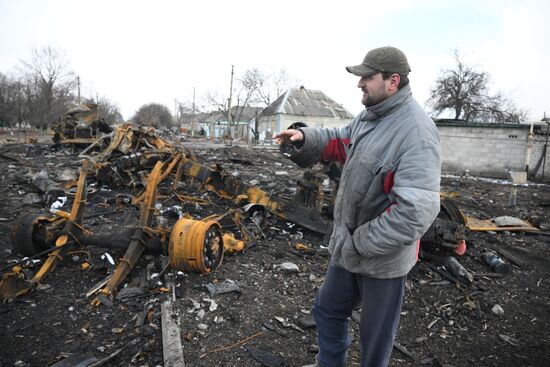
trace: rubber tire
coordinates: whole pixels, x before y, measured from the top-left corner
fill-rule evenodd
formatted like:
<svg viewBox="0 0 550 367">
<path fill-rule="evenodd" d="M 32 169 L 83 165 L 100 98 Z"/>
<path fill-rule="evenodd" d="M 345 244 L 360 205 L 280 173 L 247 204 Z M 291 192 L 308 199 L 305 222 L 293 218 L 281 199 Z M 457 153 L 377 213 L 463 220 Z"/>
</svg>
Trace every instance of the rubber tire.
<svg viewBox="0 0 550 367">
<path fill-rule="evenodd" d="M 35 230 L 36 219 L 44 215 L 34 214 L 26 214 L 18 218 L 11 232 L 11 236 L 12 246 L 16 253 L 26 256 L 32 256 L 46 249 L 42 244 L 34 242 L 33 237 Z"/>
</svg>

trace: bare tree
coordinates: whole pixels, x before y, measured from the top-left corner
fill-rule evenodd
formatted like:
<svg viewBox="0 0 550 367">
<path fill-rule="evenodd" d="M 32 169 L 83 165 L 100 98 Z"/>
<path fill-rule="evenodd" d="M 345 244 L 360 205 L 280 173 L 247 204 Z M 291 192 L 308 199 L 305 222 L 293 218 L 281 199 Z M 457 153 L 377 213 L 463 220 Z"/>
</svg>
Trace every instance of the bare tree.
<svg viewBox="0 0 550 367">
<path fill-rule="evenodd" d="M 430 91 L 430 96 L 426 104 L 433 109 L 436 116 L 448 110 L 454 112 L 454 119 L 461 119 L 471 121 L 502 122 L 518 122 L 527 117 L 527 111 L 516 107 L 512 101 L 504 96 L 502 91 L 492 96 L 489 92 L 488 88 L 490 77 L 486 71 L 479 71 L 461 61 L 457 49 L 454 54 L 456 65 L 455 69 L 448 69 L 437 79 L 435 85 Z"/>
<path fill-rule="evenodd" d="M 172 125 L 173 119 L 171 114 L 169 108 L 163 105 L 156 103 L 151 103 L 142 106 L 135 114 L 131 120 L 135 123 L 139 125 L 144 125 L 158 127 L 169 127 Z"/>
<path fill-rule="evenodd" d="M 178 102 L 177 109 L 178 112 L 176 124 L 179 125 L 183 124 L 188 125 L 191 131 L 194 131 L 195 129 L 200 127 L 198 124 L 200 117 L 204 116 L 203 112 L 204 108 L 201 104 L 198 104 L 191 101 L 185 101 L 181 102 Z"/>
<path fill-rule="evenodd" d="M 179 120 L 178 122 L 184 122 L 192 116 L 198 114 L 205 112 L 205 106 L 200 103 L 196 103 L 188 100 L 178 101 L 177 108 Z"/>
<path fill-rule="evenodd" d="M 24 87 L 20 80 L 0 73 L 0 125 L 11 127 L 18 123 L 24 122 L 25 118 L 25 114 Z"/>
<path fill-rule="evenodd" d="M 274 74 L 270 76 L 257 68 L 252 68 L 245 71 L 237 80 L 234 97 L 237 103 L 232 103 L 233 107 L 228 112 L 228 98 L 216 92 L 209 92 L 206 97 L 207 104 L 219 111 L 227 118 L 231 117 L 231 121 L 241 121 L 242 117 L 247 113 L 250 107 L 266 107 L 282 94 L 289 86 L 293 79 L 289 77 L 286 69 L 281 69 L 278 74 Z M 260 118 L 257 113 L 256 120 Z"/>
<path fill-rule="evenodd" d="M 21 65 L 20 69 L 25 86 L 25 93 L 27 113 L 27 119 L 30 124 L 34 126 L 43 126 L 55 120 L 60 116 L 66 113 L 73 99 L 72 92 L 75 81 L 74 74 L 68 69 L 68 62 L 63 54 L 59 51 L 48 46 L 40 49 L 33 49 L 30 61 L 21 61 Z"/>
<path fill-rule="evenodd" d="M 293 85 L 298 85 L 300 81 L 290 76 L 285 68 L 281 68 L 278 73 L 274 73 L 269 77 L 265 78 L 259 86 L 258 91 L 259 97 L 263 107 L 267 107 L 278 98 Z M 254 131 L 254 140 L 257 142 L 259 138 L 259 131 L 260 121 L 262 116 L 260 111 L 256 111 Z"/>
<path fill-rule="evenodd" d="M 299 85 L 300 83 L 297 79 L 290 76 L 285 68 L 281 68 L 278 73 L 274 73 L 269 77 L 267 79 L 260 89 L 260 97 L 265 106 L 268 106 L 287 90 L 294 85 Z"/>
<path fill-rule="evenodd" d="M 228 98 L 215 92 L 209 92 L 206 98 L 209 105 L 221 112 L 229 121 L 229 117 L 231 117 L 231 121 L 240 121 L 243 113 L 247 107 L 255 106 L 261 102 L 259 90 L 262 87 L 266 80 L 264 74 L 256 68 L 245 70 L 241 77 L 237 79 L 234 98 L 236 99 L 236 103 L 232 103 L 233 106 L 229 112 L 228 108 L 229 108 Z"/>
<path fill-rule="evenodd" d="M 193 102 L 184 101 L 182 102 L 178 102 L 177 107 L 178 115 L 190 115 L 196 112 L 199 108 L 193 107 Z"/>
<path fill-rule="evenodd" d="M 123 122 L 123 117 L 119 109 L 118 105 L 110 100 L 106 97 L 101 97 L 98 102 L 98 111 L 99 115 L 103 118 L 108 125 L 114 125 Z"/>
<path fill-rule="evenodd" d="M 73 92 L 76 82 L 74 75 L 69 69 L 68 63 L 62 52 L 49 47 L 39 49 L 33 49 L 31 58 L 27 61 L 20 61 L 15 77 L 9 77 L 0 73 L 0 124 L 12 126 L 17 123 L 28 123 L 32 126 L 45 128 L 48 124 L 66 117 L 68 111 L 74 108 L 77 101 Z M 99 102 L 99 112 L 109 125 L 122 122 L 122 116 L 117 105 L 106 98 L 102 98 Z M 88 102 L 97 103 L 92 98 Z"/>
</svg>

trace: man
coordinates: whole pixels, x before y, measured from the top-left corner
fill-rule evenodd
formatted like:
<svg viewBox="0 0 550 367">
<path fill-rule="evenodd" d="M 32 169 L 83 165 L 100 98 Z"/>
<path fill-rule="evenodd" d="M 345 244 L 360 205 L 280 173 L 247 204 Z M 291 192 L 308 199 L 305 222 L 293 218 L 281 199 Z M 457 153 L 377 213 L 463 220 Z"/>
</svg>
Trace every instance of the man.
<svg viewBox="0 0 550 367">
<path fill-rule="evenodd" d="M 310 166 L 320 159 L 340 160 L 344 164 L 334 210 L 334 227 L 329 246 L 331 257 L 325 279 L 316 296 L 312 311 L 317 327 L 319 351 L 315 366 L 338 367 L 346 365 L 347 351 L 351 343 L 349 332 L 349 320 L 353 309 L 360 304 L 362 311 L 360 329 L 362 367 L 387 366 L 398 327 L 407 274 L 417 261 L 419 240 L 439 213 L 440 167 L 439 134 L 433 122 L 413 98 L 408 81 L 410 69 L 406 56 L 398 48 L 382 47 L 369 51 L 360 65 L 346 67 L 347 71 L 361 78 L 357 85 L 363 93 L 362 102 L 366 108 L 348 125 L 339 129 L 304 128 L 284 130 L 273 136 L 277 144 L 292 143 L 297 146 L 290 158 L 301 167 Z"/>
</svg>

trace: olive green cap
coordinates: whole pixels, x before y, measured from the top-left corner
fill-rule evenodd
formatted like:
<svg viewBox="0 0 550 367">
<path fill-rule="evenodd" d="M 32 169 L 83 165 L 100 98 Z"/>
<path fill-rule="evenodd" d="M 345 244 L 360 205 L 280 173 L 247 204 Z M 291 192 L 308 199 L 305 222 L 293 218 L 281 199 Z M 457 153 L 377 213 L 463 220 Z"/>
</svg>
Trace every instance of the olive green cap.
<svg viewBox="0 0 550 367">
<path fill-rule="evenodd" d="M 406 57 L 402 51 L 394 47 L 388 46 L 370 50 L 366 55 L 363 61 L 360 65 L 346 67 L 347 71 L 355 75 L 363 77 L 374 75 L 380 72 L 385 72 L 396 73 L 402 75 L 407 75 L 411 70 Z"/>
</svg>

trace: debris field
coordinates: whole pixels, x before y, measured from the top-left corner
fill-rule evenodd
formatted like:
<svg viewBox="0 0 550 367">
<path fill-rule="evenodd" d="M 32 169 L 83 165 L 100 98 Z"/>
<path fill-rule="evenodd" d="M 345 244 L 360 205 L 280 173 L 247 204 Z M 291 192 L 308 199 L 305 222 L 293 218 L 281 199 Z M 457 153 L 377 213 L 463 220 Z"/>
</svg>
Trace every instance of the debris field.
<svg viewBox="0 0 550 367">
<path fill-rule="evenodd" d="M 124 125 L 88 149 L 71 144 L 5 142 L 0 148 L 0 268 L 4 290 L 22 293 L 5 298 L 0 305 L 0 366 L 178 366 L 178 353 L 182 352 L 185 366 L 299 366 L 313 362 L 316 350 L 315 326 L 309 311 L 316 291 L 322 283 L 329 256 L 326 247 L 330 221 L 330 208 L 335 182 L 325 175 L 328 167 L 300 168 L 281 155 L 278 147 L 253 145 L 222 145 L 196 139 L 163 138 L 155 131 Z M 391 366 L 547 366 L 550 355 L 550 186 L 539 182 L 515 185 L 506 180 L 491 180 L 468 176 L 442 176 L 442 199 L 447 200 L 449 219 L 468 218 L 455 228 L 439 222 L 433 237 L 424 239 L 420 260 L 409 275 L 400 326 L 391 361 Z M 349 366 L 359 366 L 360 350 L 355 342 L 349 352 Z M 359 308 L 352 316 L 352 340 L 358 340 Z M 42 275 L 41 271 L 49 261 L 52 266 Z M 456 248 L 463 238 L 467 249 Z"/>
</svg>

